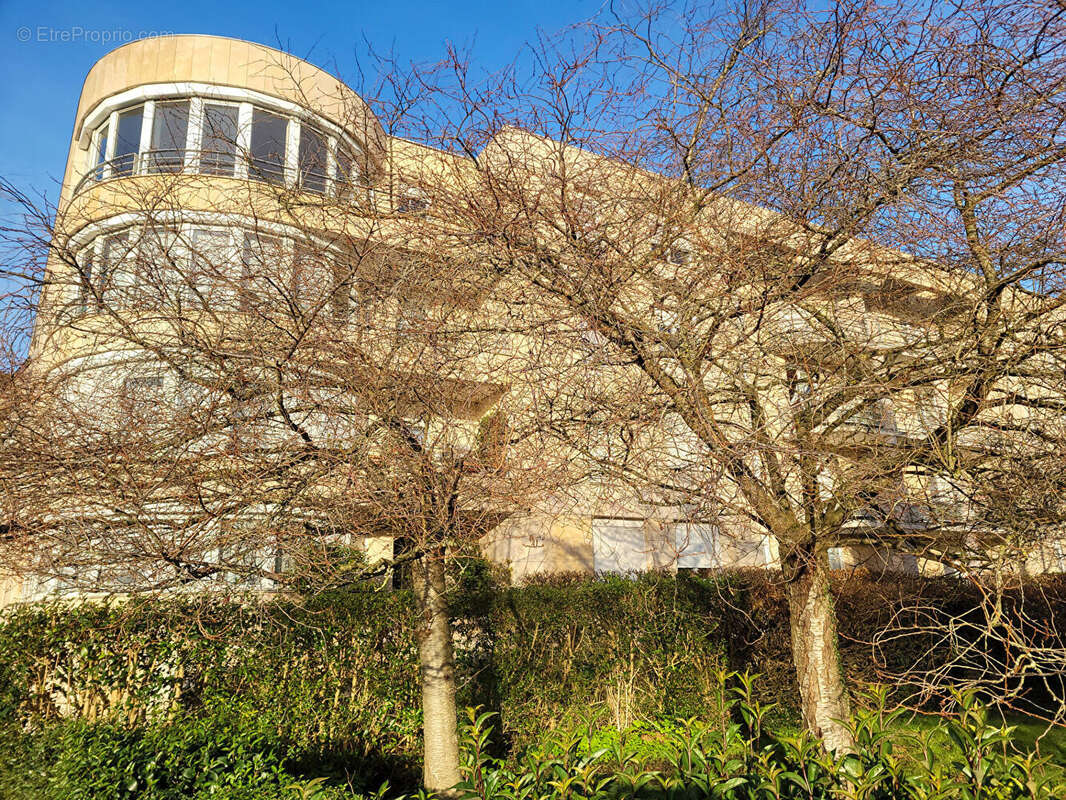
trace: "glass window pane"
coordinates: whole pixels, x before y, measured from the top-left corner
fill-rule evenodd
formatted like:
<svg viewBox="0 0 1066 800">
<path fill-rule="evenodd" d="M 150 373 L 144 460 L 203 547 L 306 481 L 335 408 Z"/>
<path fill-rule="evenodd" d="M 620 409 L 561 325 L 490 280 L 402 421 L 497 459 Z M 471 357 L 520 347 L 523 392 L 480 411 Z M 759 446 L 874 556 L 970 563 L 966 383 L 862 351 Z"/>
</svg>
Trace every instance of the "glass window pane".
<svg viewBox="0 0 1066 800">
<path fill-rule="evenodd" d="M 282 239 L 267 235 L 246 233 L 242 254 L 242 271 L 240 304 L 241 310 L 250 311 L 258 308 L 281 304 L 289 282 L 285 275 L 291 271 L 286 269 L 289 259 Z"/>
<path fill-rule="evenodd" d="M 178 237 L 176 230 L 161 225 L 148 225 L 143 231 L 138 244 L 139 272 L 138 302 L 144 308 L 163 308 L 173 305 L 182 285 L 181 267 L 182 259 L 177 243 Z"/>
<path fill-rule="evenodd" d="M 396 201 L 396 208 L 397 212 L 402 213 L 419 214 L 425 211 L 429 206 L 429 200 L 421 190 L 415 187 L 407 187 L 400 190 L 399 194 Z"/>
<path fill-rule="evenodd" d="M 118 116 L 118 120 L 112 169 L 114 175 L 128 175 L 133 173 L 140 141 L 142 122 L 142 106 L 122 112 Z"/>
<path fill-rule="evenodd" d="M 92 298 L 92 289 L 95 278 L 94 270 L 97 266 L 94 262 L 96 239 L 92 239 L 84 248 L 79 255 L 80 260 L 79 281 L 76 308 L 76 313 L 83 314 L 88 311 Z"/>
<path fill-rule="evenodd" d="M 105 121 L 102 125 L 98 127 L 96 134 L 97 142 L 96 164 L 98 167 L 95 173 L 96 180 L 101 180 L 104 176 L 104 171 L 99 165 L 103 165 L 107 157 L 109 122 Z"/>
<path fill-rule="evenodd" d="M 321 192 L 325 190 L 328 165 L 326 140 L 321 134 L 308 126 L 301 126 L 298 161 L 299 165 L 299 185 L 306 190 Z"/>
<path fill-rule="evenodd" d="M 642 522 L 632 520 L 610 519 L 597 519 L 593 521 L 592 532 L 594 568 L 596 572 L 604 572 L 624 574 L 644 571 L 648 564 L 647 551 Z"/>
<path fill-rule="evenodd" d="M 149 170 L 172 172 L 181 170 L 183 166 L 189 114 L 189 101 L 178 101 L 175 102 L 156 103 L 154 115 L 151 144 L 152 151 L 149 162 Z"/>
<path fill-rule="evenodd" d="M 358 256 L 350 253 L 334 256 L 332 268 L 334 287 L 331 300 L 332 311 L 336 319 L 341 320 L 348 316 L 351 309 L 357 305 L 358 299 L 356 284 L 356 275 L 358 267 Z"/>
<path fill-rule="evenodd" d="M 147 421 L 154 417 L 158 419 L 159 410 L 164 400 L 164 380 L 162 375 L 138 375 L 127 377 L 123 382 L 120 404 L 124 412 L 138 420 Z"/>
<path fill-rule="evenodd" d="M 93 279 L 100 304 L 106 302 L 116 307 L 124 307 L 124 291 L 130 287 L 132 276 L 123 270 L 123 264 L 130 257 L 129 231 L 106 236 L 103 243 L 100 260 L 96 267 Z"/>
<path fill-rule="evenodd" d="M 284 184 L 284 174 L 286 133 L 288 121 L 285 117 L 258 109 L 254 109 L 251 137 L 251 151 L 250 178 L 277 184 Z"/>
<path fill-rule="evenodd" d="M 294 300 L 303 311 L 315 314 L 329 312 L 335 280 L 330 255 L 315 247 L 299 243 L 295 250 L 293 290 Z"/>
<path fill-rule="evenodd" d="M 351 192 L 351 188 L 354 181 L 354 173 L 355 161 L 354 156 L 351 151 L 346 149 L 342 146 L 338 146 L 336 155 L 337 167 L 337 173 L 336 177 L 337 185 L 337 194 L 341 196 L 348 196 Z"/>
<path fill-rule="evenodd" d="M 232 296 L 231 277 L 233 273 L 231 266 L 232 256 L 229 231 L 209 228 L 197 228 L 192 231 L 190 239 L 190 264 L 185 280 L 186 301 L 192 305 L 205 305 L 216 310 L 223 307 Z"/>
<path fill-rule="evenodd" d="M 676 565 L 679 569 L 684 568 L 709 568 L 718 566 L 716 549 L 717 529 L 714 525 L 695 523 L 678 523 L 673 526 L 676 554 Z"/>
<path fill-rule="evenodd" d="M 205 103 L 204 111 L 201 152 L 200 171 L 206 174 L 223 175 L 233 175 L 236 161 L 238 118 L 238 107 L 231 105 Z"/>
</svg>

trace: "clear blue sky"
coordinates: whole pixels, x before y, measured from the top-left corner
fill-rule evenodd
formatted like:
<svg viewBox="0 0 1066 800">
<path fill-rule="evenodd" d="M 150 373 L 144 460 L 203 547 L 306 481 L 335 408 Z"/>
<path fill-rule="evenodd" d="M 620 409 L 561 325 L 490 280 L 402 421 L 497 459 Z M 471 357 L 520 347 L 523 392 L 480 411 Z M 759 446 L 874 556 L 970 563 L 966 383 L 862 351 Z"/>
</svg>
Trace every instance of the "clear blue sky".
<svg viewBox="0 0 1066 800">
<path fill-rule="evenodd" d="M 474 60 L 491 70 L 507 64 L 539 28 L 552 32 L 596 14 L 603 0 L 385 0 L 342 2 L 312 2 L 297 0 L 125 0 L 118 2 L 64 0 L 0 0 L 0 48 L 5 66 L 0 78 L 0 173 L 23 189 L 46 193 L 54 203 L 63 171 L 81 85 L 91 65 L 108 51 L 143 32 L 202 33 L 235 37 L 286 49 L 346 78 L 354 73 L 357 54 L 365 53 L 364 37 L 381 50 L 391 49 L 404 60 L 426 61 L 442 55 L 445 41 L 473 46 Z"/>
</svg>

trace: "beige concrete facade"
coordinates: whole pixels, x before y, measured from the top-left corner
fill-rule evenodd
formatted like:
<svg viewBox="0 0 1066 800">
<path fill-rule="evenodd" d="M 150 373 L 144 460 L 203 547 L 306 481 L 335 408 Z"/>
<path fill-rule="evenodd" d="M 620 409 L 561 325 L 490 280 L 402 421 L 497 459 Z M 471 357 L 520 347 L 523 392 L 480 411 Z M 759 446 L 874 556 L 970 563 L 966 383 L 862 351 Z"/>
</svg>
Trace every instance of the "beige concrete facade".
<svg viewBox="0 0 1066 800">
<path fill-rule="evenodd" d="M 136 212 L 144 197 L 164 192 L 174 213 L 226 216 L 244 214 L 282 226 L 327 232 L 342 223 L 346 237 L 370 236 L 372 216 L 374 235 L 389 238 L 388 219 L 381 220 L 381 205 L 405 202 L 404 192 L 424 170 L 463 170 L 458 157 L 386 135 L 365 102 L 349 88 L 322 70 L 282 52 L 251 43 L 208 36 L 175 36 L 139 41 L 119 48 L 101 59 L 88 73 L 78 105 L 60 200 L 57 237 L 74 241 L 87 229 Z M 184 154 L 186 170 L 159 174 L 136 166 L 145 155 L 137 151 L 129 175 L 87 181 L 100 162 L 100 131 L 112 116 L 137 103 L 162 103 L 177 98 L 194 98 L 191 114 L 203 103 L 216 101 L 238 107 L 266 108 L 330 135 L 330 170 L 336 169 L 341 147 L 358 150 L 365 186 L 366 219 L 347 214 L 341 223 L 313 203 L 280 205 L 270 184 L 248 180 L 237 166 L 231 175 L 207 174 L 195 168 L 202 156 Z M 739 522 L 687 523 L 666 514 L 646 514 L 633 504 L 605 508 L 585 503 L 562 512 L 534 514 L 506 522 L 484 540 L 487 557 L 509 566 L 516 581 L 544 572 L 624 571 L 632 569 L 775 567 L 778 557 L 775 544 Z M 62 301 L 59 288 L 46 293 L 31 353 L 40 363 L 53 364 L 108 348 L 106 323 L 82 322 L 76 332 L 49 315 Z M 894 294 L 917 315 L 949 294 L 964 290 L 958 280 L 895 253 L 892 280 L 910 288 Z M 867 547 L 834 554 L 833 567 L 936 573 L 941 567 Z M 899 334 L 900 308 L 878 310 L 866 306 L 855 311 L 868 330 L 888 341 Z M 502 151 L 521 146 L 535 160 L 539 145 L 522 131 L 507 131 L 492 146 Z M 1053 549 L 1034 557 L 1032 568 L 1044 571 L 1066 568 L 1066 553 Z M 861 263 L 877 245 L 858 243 L 839 256 Z M 921 413 L 900 413 L 895 435 L 910 425 L 920 427 Z M 804 320 L 782 321 L 778 329 L 803 338 Z M 367 543 L 371 558 L 392 552 L 387 539 Z M 766 215 L 771 212 L 751 208 L 732 211 L 739 217 Z M 284 181 L 292 182 L 292 166 L 286 163 Z M 53 275 L 65 267 L 57 261 L 50 265 Z M 486 410 L 481 405 L 469 415 L 474 419 Z M 574 158 L 590 157 L 575 150 Z"/>
</svg>

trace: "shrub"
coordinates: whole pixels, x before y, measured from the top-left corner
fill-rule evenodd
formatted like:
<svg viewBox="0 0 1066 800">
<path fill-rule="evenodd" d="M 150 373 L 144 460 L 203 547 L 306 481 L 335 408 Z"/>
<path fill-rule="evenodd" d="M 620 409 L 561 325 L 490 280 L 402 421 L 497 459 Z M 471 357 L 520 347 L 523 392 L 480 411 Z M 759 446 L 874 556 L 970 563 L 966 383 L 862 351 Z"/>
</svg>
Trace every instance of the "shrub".
<svg viewBox="0 0 1066 800">
<path fill-rule="evenodd" d="M 416 784 L 421 728 L 410 594 L 358 587 L 311 598 L 240 602 L 215 596 L 135 600 L 123 603 L 47 604 L 8 609 L 0 619 L 0 737 L 11 745 L 0 750 L 0 795 L 18 798 L 94 796 L 86 789 L 95 774 L 117 782 L 122 776 L 159 794 L 176 785 L 194 793 L 201 784 L 180 784 L 186 768 L 207 776 L 216 760 L 243 783 L 215 790 L 269 797 L 284 791 L 328 793 L 347 785 L 364 792 L 386 780 L 399 789 Z M 780 739 L 797 728 L 786 602 L 781 588 L 771 573 L 620 577 L 553 576 L 518 587 L 506 586 L 491 568 L 476 560 L 464 562 L 453 577 L 461 703 L 497 712 L 487 753 L 516 769 L 519 760 L 538 753 L 550 761 L 578 741 L 584 757 L 600 749 L 636 748 L 640 763 L 671 771 L 673 755 L 659 746 L 703 725 L 720 738 L 741 721 L 729 687 L 715 680 L 721 670 L 764 672 L 748 697 Z M 961 581 L 900 578 L 878 581 L 855 574 L 836 576 L 843 657 L 850 683 L 856 689 L 917 658 L 943 659 L 920 635 L 874 660 L 869 642 L 900 608 L 919 596 L 925 604 L 959 616 L 973 610 L 977 593 Z M 1066 580 L 1057 577 L 1024 587 L 1031 612 L 1049 623 L 1066 611 Z M 214 740 L 222 736 L 237 744 L 227 750 Z"/>
<path fill-rule="evenodd" d="M 460 800 L 551 800 L 574 797 L 606 800 L 617 798 L 764 800 L 792 798 L 855 800 L 1053 800 L 1066 791 L 1066 776 L 1062 768 L 1016 750 L 1011 743 L 1012 728 L 991 723 L 988 713 L 970 693 L 956 696 L 960 713 L 947 719 L 945 730 L 954 746 L 946 750 L 931 746 L 928 735 L 916 735 L 899 725 L 902 711 L 888 712 L 884 690 L 871 695 L 872 708 L 857 715 L 851 725 L 859 746 L 855 753 L 828 755 L 806 732 L 791 735 L 772 730 L 764 724 L 770 708 L 752 700 L 751 680 L 740 675 L 739 687 L 727 692 L 726 715 L 739 721 L 720 727 L 693 719 L 677 724 L 627 730 L 645 745 L 634 746 L 629 734 L 591 750 L 593 740 L 575 735 L 553 743 L 548 750 L 529 751 L 516 765 L 492 757 L 487 750 L 493 714 L 467 710 L 463 780 L 458 787 Z"/>
</svg>

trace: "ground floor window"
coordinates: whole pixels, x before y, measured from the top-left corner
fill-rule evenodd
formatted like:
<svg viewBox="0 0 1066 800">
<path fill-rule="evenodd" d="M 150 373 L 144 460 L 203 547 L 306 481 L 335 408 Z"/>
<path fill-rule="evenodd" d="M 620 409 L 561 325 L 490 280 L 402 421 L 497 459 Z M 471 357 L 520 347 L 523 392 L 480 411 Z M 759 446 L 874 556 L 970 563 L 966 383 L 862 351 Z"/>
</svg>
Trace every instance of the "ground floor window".
<svg viewBox="0 0 1066 800">
<path fill-rule="evenodd" d="M 594 571 L 622 574 L 645 571 L 649 565 L 648 549 L 644 533 L 644 524 L 642 520 L 617 519 L 593 519 L 592 530 Z"/>
</svg>

